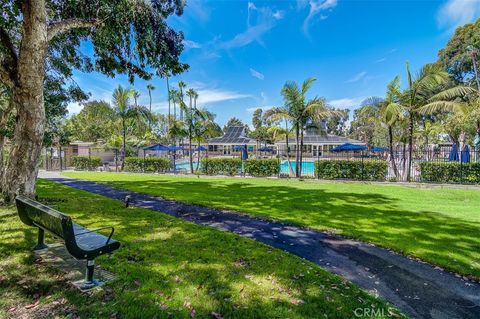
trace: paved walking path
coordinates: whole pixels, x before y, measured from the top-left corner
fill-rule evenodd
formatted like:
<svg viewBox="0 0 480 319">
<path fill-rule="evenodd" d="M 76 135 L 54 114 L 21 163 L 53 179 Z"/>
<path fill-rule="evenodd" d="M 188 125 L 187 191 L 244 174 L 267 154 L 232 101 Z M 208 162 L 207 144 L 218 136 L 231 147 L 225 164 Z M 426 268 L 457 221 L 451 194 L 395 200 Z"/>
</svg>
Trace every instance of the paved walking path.
<svg viewBox="0 0 480 319">
<path fill-rule="evenodd" d="M 177 202 L 114 188 L 105 184 L 66 178 L 59 175 L 44 173 L 42 176 L 62 184 L 118 200 L 124 200 L 128 194 L 133 198 L 133 206 L 161 212 L 198 224 L 230 231 L 291 253 L 309 260 L 341 276 L 389 301 L 411 317 L 443 319 L 480 318 L 480 284 L 469 281 L 427 264 L 409 259 L 385 249 L 330 234 L 295 227 L 279 222 L 264 220 L 241 214 Z"/>
</svg>

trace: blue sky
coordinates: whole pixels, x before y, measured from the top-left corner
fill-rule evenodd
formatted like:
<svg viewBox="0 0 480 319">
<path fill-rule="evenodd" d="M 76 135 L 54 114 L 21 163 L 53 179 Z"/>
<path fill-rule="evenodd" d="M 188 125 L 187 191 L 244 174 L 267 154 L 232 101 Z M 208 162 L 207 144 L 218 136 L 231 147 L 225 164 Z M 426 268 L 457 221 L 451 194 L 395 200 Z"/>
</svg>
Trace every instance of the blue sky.
<svg viewBox="0 0 480 319">
<path fill-rule="evenodd" d="M 190 65 L 190 70 L 170 80 L 174 87 L 180 79 L 199 92 L 198 104 L 216 113 L 218 122 L 223 124 L 231 117 L 235 116 L 250 124 L 253 110 L 258 107 L 267 108 L 283 104 L 280 94 L 281 86 L 288 80 L 302 81 L 312 76 L 318 79 L 311 91 L 311 95 L 324 96 L 331 106 L 354 109 L 366 97 L 374 95 L 383 96 L 386 84 L 397 74 L 404 78 L 406 61 L 410 61 L 412 68 L 417 69 L 426 63 L 435 61 L 438 50 L 444 46 L 456 27 L 480 17 L 480 0 L 415 1 L 411 0 L 395 1 L 326 0 L 270 1 L 214 1 L 188 0 L 183 16 L 169 18 L 170 24 L 185 33 L 185 49 L 181 59 Z M 97 73 L 86 74 L 75 71 L 74 78 L 81 87 L 92 94 L 92 99 L 103 99 L 110 102 L 113 89 L 118 85 L 130 86 L 125 76 L 118 76 L 112 79 Z M 148 82 L 136 80 L 134 86 L 141 94 L 140 103 L 148 105 L 147 83 L 154 83 L 153 102 L 154 111 L 167 113 L 166 84 L 164 79 L 155 78 Z M 81 105 L 73 104 L 68 107 L 71 114 L 79 112 Z"/>
</svg>

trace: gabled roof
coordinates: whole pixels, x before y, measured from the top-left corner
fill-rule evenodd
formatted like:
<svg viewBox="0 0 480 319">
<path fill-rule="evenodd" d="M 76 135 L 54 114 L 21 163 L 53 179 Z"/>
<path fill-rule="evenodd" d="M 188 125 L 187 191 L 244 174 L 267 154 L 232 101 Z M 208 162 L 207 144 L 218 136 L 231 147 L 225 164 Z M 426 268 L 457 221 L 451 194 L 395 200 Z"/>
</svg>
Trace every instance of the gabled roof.
<svg viewBox="0 0 480 319">
<path fill-rule="evenodd" d="M 224 135 L 220 137 L 211 138 L 207 140 L 208 144 L 231 144 L 235 145 L 248 144 L 255 143 L 255 141 L 247 137 L 246 138 L 245 126 L 228 126 Z"/>
</svg>

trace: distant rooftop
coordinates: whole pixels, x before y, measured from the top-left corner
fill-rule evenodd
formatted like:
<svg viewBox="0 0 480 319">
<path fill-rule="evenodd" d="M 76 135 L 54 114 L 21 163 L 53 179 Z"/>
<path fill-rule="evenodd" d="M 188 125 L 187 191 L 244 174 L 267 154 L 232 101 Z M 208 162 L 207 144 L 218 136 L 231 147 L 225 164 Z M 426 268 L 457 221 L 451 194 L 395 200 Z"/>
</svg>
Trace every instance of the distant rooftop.
<svg viewBox="0 0 480 319">
<path fill-rule="evenodd" d="M 246 136 L 246 131 L 244 126 L 228 126 L 224 135 L 220 137 L 211 138 L 207 140 L 208 144 L 214 145 L 217 144 L 229 144 L 233 145 L 252 144 L 256 144 L 255 140 L 251 139 Z"/>
</svg>

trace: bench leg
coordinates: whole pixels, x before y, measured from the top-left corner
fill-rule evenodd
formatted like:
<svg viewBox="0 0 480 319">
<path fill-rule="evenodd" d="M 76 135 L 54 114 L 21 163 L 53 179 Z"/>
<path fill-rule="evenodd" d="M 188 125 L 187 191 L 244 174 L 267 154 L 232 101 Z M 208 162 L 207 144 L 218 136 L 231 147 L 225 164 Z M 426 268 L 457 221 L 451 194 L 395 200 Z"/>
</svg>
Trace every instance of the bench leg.
<svg viewBox="0 0 480 319">
<path fill-rule="evenodd" d="M 98 285 L 98 283 L 94 278 L 94 270 L 95 264 L 94 260 L 87 260 L 86 272 L 85 277 L 84 283 L 82 284 L 80 288 L 83 289 L 90 289 Z"/>
<path fill-rule="evenodd" d="M 33 248 L 33 250 L 39 250 L 44 249 L 48 247 L 44 242 L 44 230 L 40 228 L 38 228 L 38 236 L 37 243 Z"/>
</svg>

